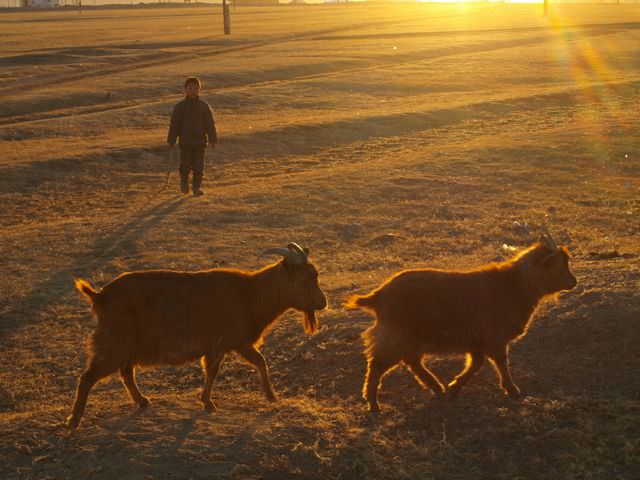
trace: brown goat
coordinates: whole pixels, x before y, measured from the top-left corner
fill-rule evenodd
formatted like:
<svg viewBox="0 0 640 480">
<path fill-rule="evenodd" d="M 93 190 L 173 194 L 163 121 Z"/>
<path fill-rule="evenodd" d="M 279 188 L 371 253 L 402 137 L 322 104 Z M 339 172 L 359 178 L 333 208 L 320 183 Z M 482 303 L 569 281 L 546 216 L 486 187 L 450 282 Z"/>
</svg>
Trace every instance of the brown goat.
<svg viewBox="0 0 640 480">
<path fill-rule="evenodd" d="M 384 284 L 367 295 L 351 297 L 345 305 L 350 308 L 365 308 L 375 312 L 377 322 L 363 333 L 368 365 L 362 394 L 372 412 L 378 411 L 377 392 L 381 377 L 400 362 L 404 363 L 423 387 L 429 387 L 438 397 L 447 391 L 435 375 L 422 365 L 425 354 L 467 354 L 466 366 L 448 386 L 448 395 L 454 397 L 482 365 L 486 355 L 492 363 L 499 377 L 501 386 L 510 397 L 517 397 L 521 394 L 511 377 L 508 365 L 508 349 L 511 342 L 525 335 L 537 306 L 544 297 L 575 288 L 576 279 L 570 271 L 568 250 L 564 247 L 557 247 L 550 237 L 544 236 L 541 241 L 531 246 L 512 259 L 501 263 L 493 263 L 474 270 L 465 271 L 426 269 L 406 270 L 391 277 Z"/>
<path fill-rule="evenodd" d="M 200 398 L 206 410 L 216 410 L 210 398 L 212 383 L 226 353 L 235 351 L 259 371 L 264 394 L 271 401 L 275 400 L 264 358 L 257 348 L 267 327 L 291 307 L 304 313 L 306 331 L 313 334 L 317 329 L 316 311 L 326 308 L 326 298 L 318 284 L 318 274 L 314 265 L 308 261 L 308 251 L 291 242 L 287 248 L 272 248 L 262 253 L 283 255 L 284 259 L 253 273 L 232 269 L 216 269 L 194 272 L 181 272 L 164 270 L 124 273 L 98 292 L 83 280 L 76 280 L 76 286 L 91 302 L 98 324 L 90 343 L 88 367 L 80 377 L 72 413 L 66 422 L 73 432 L 81 421 L 90 389 L 101 379 L 118 371 L 131 398 L 141 409 L 150 403 L 138 390 L 134 377 L 134 367 L 167 364 L 177 365 L 200 359 L 205 373 L 205 384 Z"/>
</svg>

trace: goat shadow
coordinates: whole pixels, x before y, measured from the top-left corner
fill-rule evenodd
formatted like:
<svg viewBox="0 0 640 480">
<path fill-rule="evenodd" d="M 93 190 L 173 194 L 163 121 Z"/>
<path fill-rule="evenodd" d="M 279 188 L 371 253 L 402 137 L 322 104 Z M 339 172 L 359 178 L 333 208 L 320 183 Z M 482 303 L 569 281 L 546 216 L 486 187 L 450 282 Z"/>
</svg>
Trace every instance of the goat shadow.
<svg viewBox="0 0 640 480">
<path fill-rule="evenodd" d="M 86 436 L 81 430 L 71 435 L 64 433 L 62 450 L 75 449 L 80 442 L 85 450 L 79 454 L 99 468 L 108 469 L 117 464 L 121 470 L 135 471 L 141 476 L 147 475 L 160 478 L 166 475 L 168 469 L 175 471 L 198 471 L 198 477 L 227 478 L 238 465 L 256 464 L 259 460 L 252 451 L 251 445 L 255 440 L 255 432 L 275 414 L 269 409 L 259 410 L 247 416 L 241 425 L 234 423 L 233 417 L 226 416 L 223 408 L 215 412 L 206 412 L 193 405 L 194 411 L 177 408 L 174 403 L 159 400 L 146 409 L 124 412 L 132 406 L 123 404 L 115 413 L 117 418 L 112 417 L 115 411 L 103 412 L 96 418 L 84 420 L 83 426 L 91 432 Z M 140 456 L 128 454 L 132 442 L 137 444 L 141 455 L 161 456 L 161 461 L 152 463 L 140 462 Z M 99 448 L 105 446 L 105 454 L 98 459 L 91 457 L 91 447 Z M 75 463 L 83 463 L 84 459 L 76 457 Z M 99 425 L 97 433 L 91 423 Z"/>
</svg>

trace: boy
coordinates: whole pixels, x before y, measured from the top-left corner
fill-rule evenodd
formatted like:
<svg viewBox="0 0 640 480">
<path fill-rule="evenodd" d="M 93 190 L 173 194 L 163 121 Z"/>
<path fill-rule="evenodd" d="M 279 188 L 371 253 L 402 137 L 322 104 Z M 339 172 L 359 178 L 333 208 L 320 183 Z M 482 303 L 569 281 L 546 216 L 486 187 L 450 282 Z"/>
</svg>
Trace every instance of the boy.
<svg viewBox="0 0 640 480">
<path fill-rule="evenodd" d="M 189 193 L 189 172 L 193 170 L 192 191 L 194 196 L 203 195 L 201 188 L 204 165 L 204 154 L 207 143 L 207 136 L 209 145 L 212 149 L 217 141 L 217 135 L 212 111 L 208 103 L 199 98 L 202 85 L 198 77 L 188 77 L 185 82 L 185 98 L 175 106 L 171 118 L 167 141 L 170 147 L 174 147 L 178 137 L 181 157 L 179 170 L 181 182 L 181 191 L 185 194 Z"/>
</svg>

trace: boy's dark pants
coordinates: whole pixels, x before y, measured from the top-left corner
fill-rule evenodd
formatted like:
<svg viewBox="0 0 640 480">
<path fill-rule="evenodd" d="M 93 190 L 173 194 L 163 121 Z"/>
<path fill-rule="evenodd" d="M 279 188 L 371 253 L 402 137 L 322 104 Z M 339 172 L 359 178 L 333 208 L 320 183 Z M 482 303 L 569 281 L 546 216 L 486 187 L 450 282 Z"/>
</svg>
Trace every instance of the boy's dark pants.
<svg viewBox="0 0 640 480">
<path fill-rule="evenodd" d="M 201 184 L 203 175 L 205 146 L 184 146 L 180 145 L 181 159 L 179 169 L 181 180 L 181 191 L 184 193 L 188 193 L 188 180 L 189 172 L 193 171 L 192 187 L 194 192 L 199 191 Z"/>
</svg>

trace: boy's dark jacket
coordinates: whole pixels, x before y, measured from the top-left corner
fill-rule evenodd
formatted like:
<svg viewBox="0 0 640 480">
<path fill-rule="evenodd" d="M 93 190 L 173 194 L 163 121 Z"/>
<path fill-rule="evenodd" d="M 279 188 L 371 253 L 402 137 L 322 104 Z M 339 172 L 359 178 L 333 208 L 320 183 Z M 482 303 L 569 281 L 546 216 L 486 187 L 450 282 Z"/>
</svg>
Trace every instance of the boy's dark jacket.
<svg viewBox="0 0 640 480">
<path fill-rule="evenodd" d="M 194 98 L 187 97 L 176 105 L 173 111 L 167 141 L 169 145 L 174 145 L 178 137 L 180 146 L 197 147 L 206 146 L 207 142 L 207 136 L 211 145 L 217 143 L 217 135 L 213 115 L 209 105 L 198 97 Z"/>
</svg>

